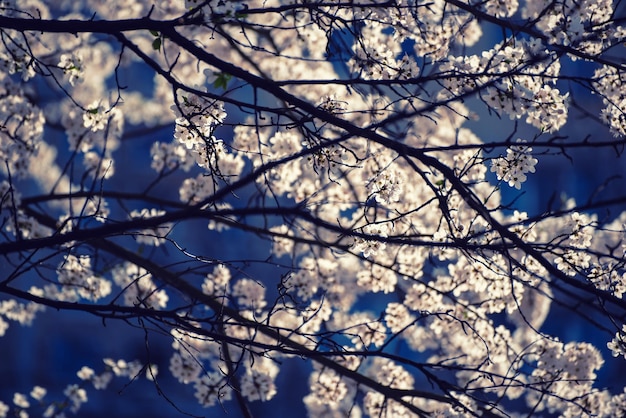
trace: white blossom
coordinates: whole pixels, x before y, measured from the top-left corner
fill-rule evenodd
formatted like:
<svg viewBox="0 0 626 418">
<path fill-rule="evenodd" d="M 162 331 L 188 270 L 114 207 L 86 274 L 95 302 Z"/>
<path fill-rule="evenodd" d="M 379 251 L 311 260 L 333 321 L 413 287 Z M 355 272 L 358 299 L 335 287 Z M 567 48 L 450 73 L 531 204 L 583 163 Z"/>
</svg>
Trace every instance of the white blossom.
<svg viewBox="0 0 626 418">
<path fill-rule="evenodd" d="M 527 178 L 526 173 L 535 173 L 535 166 L 538 160 L 532 157 L 532 148 L 524 145 L 516 145 L 507 149 L 507 156 L 497 158 L 492 161 L 491 172 L 495 172 L 497 179 L 507 182 L 510 187 L 514 187 L 519 190 L 521 188 L 521 184 L 525 182 Z M 520 138 L 517 142 L 523 142 Z"/>
</svg>

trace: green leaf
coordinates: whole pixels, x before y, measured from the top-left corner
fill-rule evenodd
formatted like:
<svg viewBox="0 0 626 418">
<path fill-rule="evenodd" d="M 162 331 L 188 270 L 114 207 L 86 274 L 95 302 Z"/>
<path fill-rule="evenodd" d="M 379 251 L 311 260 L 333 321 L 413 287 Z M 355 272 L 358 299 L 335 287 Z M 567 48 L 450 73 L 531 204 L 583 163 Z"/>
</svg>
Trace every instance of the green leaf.
<svg viewBox="0 0 626 418">
<path fill-rule="evenodd" d="M 153 36 L 158 37 L 160 37 L 160 33 L 159 32 L 154 30 L 150 30 L 150 32 Z"/>
<path fill-rule="evenodd" d="M 87 112 L 91 114 L 97 114 L 98 112 L 98 108 L 94 108 L 96 109 L 88 109 Z"/>
<path fill-rule="evenodd" d="M 213 86 L 216 88 L 220 88 L 221 86 L 225 91 L 227 86 L 228 88 L 228 83 L 233 76 L 227 73 L 218 73 L 217 75 L 217 79 L 213 82 Z"/>
<path fill-rule="evenodd" d="M 232 77 L 230 74 L 224 73 L 217 73 L 217 77 L 213 84 L 214 87 L 226 89 L 229 81 L 230 81 Z"/>
<path fill-rule="evenodd" d="M 152 48 L 155 50 L 161 51 L 160 50 L 162 42 L 161 37 L 157 38 L 152 42 Z"/>
</svg>

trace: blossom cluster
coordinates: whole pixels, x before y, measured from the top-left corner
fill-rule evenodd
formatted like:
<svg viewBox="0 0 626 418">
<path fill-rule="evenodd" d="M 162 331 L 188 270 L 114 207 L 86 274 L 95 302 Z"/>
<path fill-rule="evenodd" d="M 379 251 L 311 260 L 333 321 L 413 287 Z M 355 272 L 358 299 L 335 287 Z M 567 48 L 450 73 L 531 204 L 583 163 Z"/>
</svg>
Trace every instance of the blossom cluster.
<svg viewBox="0 0 626 418">
<path fill-rule="evenodd" d="M 0 159 L 4 162 L 1 169 L 5 174 L 7 169 L 12 176 L 23 177 L 27 175 L 29 169 L 37 154 L 38 145 L 42 138 L 44 127 L 44 113 L 30 101 L 21 87 L 12 80 L 6 73 L 2 72 L 0 79 L 0 118 L 2 125 L 0 132 Z"/>
<path fill-rule="evenodd" d="M 613 134 L 617 136 L 622 136 L 626 135 L 626 98 L 623 93 L 624 73 L 614 67 L 602 66 L 595 71 L 594 76 L 594 85 L 598 94 L 601 95 L 604 106 L 601 113 L 601 117 L 610 129 Z"/>
<path fill-rule="evenodd" d="M 498 180 L 506 182 L 510 187 L 514 187 L 519 190 L 521 186 L 527 179 L 527 173 L 534 173 L 538 160 L 532 156 L 532 147 L 525 145 L 515 145 L 508 148 L 506 156 L 502 156 L 492 160 L 491 171 L 495 173 Z M 522 139 L 518 139 L 517 143 L 523 143 Z"/>
<path fill-rule="evenodd" d="M 91 258 L 87 255 L 82 255 L 78 257 L 72 254 L 64 256 L 64 261 L 60 264 L 57 270 L 58 274 L 58 281 L 62 288 L 62 292 L 72 292 L 76 296 L 64 296 L 76 300 L 80 297 L 89 300 L 96 301 L 111 294 L 111 281 L 97 276 L 93 272 L 91 266 Z"/>
<path fill-rule="evenodd" d="M 533 19 L 537 28 L 546 36 L 549 43 L 573 47 L 587 54 L 594 55 L 599 54 L 614 41 L 614 37 L 620 30 L 611 26 L 611 15 L 614 11 L 613 2 L 609 0 L 584 0 L 580 2 L 572 0 L 566 0 L 556 5 L 552 5 L 546 0 L 527 1 L 522 10 L 522 16 L 526 19 Z M 593 33 L 603 33 L 603 36 L 589 36 Z"/>
<path fill-rule="evenodd" d="M 373 47 L 366 46 L 362 49 L 358 48 L 350 64 L 352 71 L 367 79 L 378 80 L 401 79 L 399 80 L 415 79 L 419 74 L 419 68 L 414 59 L 405 54 L 400 59 L 396 59 L 391 50 L 381 51 Z"/>
<path fill-rule="evenodd" d="M 554 132 L 561 128 L 566 122 L 568 113 L 568 93 L 563 94 L 556 88 L 552 86 L 560 73 L 561 65 L 554 55 L 543 45 L 541 40 L 517 41 L 513 46 L 508 43 L 499 44 L 478 56 L 451 56 L 441 68 L 450 74 L 446 81 L 449 92 L 453 96 L 483 89 L 481 97 L 485 104 L 497 112 L 503 111 L 512 119 L 526 118 L 527 123 L 543 131 Z"/>
<path fill-rule="evenodd" d="M 140 231 L 136 236 L 137 242 L 149 245 L 159 246 L 166 241 L 166 237 L 172 227 L 170 223 L 156 227 Z M 130 219 L 147 219 L 157 217 L 165 214 L 165 211 L 160 211 L 153 208 L 151 209 L 144 208 L 140 211 L 134 209 L 130 214 Z"/>
<path fill-rule="evenodd" d="M 122 288 L 124 305 L 129 306 L 143 306 L 155 309 L 162 309 L 166 307 L 169 299 L 168 293 L 163 289 L 159 289 L 152 279 L 152 275 L 144 269 L 129 262 L 127 262 L 122 265 L 116 267 L 112 272 L 113 280 L 117 286 Z"/>
<path fill-rule="evenodd" d="M 39 413 L 43 418 L 59 418 L 67 416 L 66 411 L 74 415 L 78 414 L 84 404 L 88 402 L 88 393 L 84 384 L 70 383 L 62 391 L 63 399 L 57 400 L 49 400 L 49 390 L 36 384 L 27 396 L 20 392 L 15 392 L 12 400 L 13 408 L 0 400 L 0 417 L 14 416 L 22 418 L 27 418 L 33 414 Z M 105 390 L 114 377 L 126 377 L 130 380 L 136 379 L 140 373 L 144 370 L 144 366 L 136 360 L 129 362 L 107 358 L 103 359 L 105 366 L 105 371 L 97 375 L 92 368 L 84 366 L 75 374 L 82 382 L 91 382 L 96 390 Z M 156 365 L 148 365 L 146 376 L 151 380 L 157 375 Z"/>
</svg>

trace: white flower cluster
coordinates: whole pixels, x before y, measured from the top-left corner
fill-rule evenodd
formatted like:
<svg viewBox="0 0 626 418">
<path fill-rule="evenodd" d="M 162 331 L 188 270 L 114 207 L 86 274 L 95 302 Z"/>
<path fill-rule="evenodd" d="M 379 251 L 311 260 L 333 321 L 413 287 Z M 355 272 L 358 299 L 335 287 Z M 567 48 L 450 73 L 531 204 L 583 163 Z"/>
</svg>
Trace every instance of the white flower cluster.
<svg viewBox="0 0 626 418">
<path fill-rule="evenodd" d="M 534 347 L 537 361 L 537 366 L 530 377 L 529 384 L 535 385 L 539 388 L 546 388 L 549 382 L 550 392 L 557 396 L 542 396 L 541 391 L 531 391 L 526 399 L 528 405 L 534 407 L 536 412 L 560 410 L 564 412 L 562 416 L 582 416 L 582 409 L 579 403 L 568 403 L 564 399 L 580 399 L 589 395 L 592 391 L 593 380 L 596 376 L 596 371 L 603 365 L 604 361 L 599 351 L 590 344 L 573 342 L 565 344 L 558 341 L 543 340 Z"/>
<path fill-rule="evenodd" d="M 203 9 L 206 14 L 207 22 L 213 22 L 213 19 L 220 19 L 220 20 L 236 18 L 238 11 L 247 8 L 246 4 L 238 2 L 225 1 L 219 0 L 204 1 L 200 0 L 185 0 L 185 8 L 189 10 L 193 9 L 203 4 Z"/>
<path fill-rule="evenodd" d="M 15 416 L 19 417 L 23 417 L 27 418 L 29 416 L 26 410 L 31 406 L 30 402 L 27 396 L 19 392 L 15 392 L 13 396 L 13 403 L 16 407 L 14 412 Z M 31 396 L 34 400 L 38 401 L 42 400 L 46 393 L 46 389 L 42 387 L 38 386 L 34 386 L 31 392 Z M 9 406 L 3 402 L 0 401 L 0 417 L 5 418 L 10 410 Z"/>
<path fill-rule="evenodd" d="M 107 120 L 107 111 L 106 104 L 99 101 L 96 101 L 87 106 L 86 110 L 83 114 L 83 127 L 88 128 L 93 132 L 97 132 L 105 129 Z"/>
<path fill-rule="evenodd" d="M 107 296 L 111 293 L 111 283 L 109 280 L 95 276 L 91 268 L 91 258 L 87 255 L 82 255 L 78 257 L 72 254 L 64 256 L 64 260 L 59 265 L 57 269 L 58 277 L 58 281 L 62 287 L 68 289 L 65 291 L 74 292 L 78 296 L 88 300 L 95 301 Z"/>
<path fill-rule="evenodd" d="M 311 258 L 305 258 L 301 264 L 301 266 L 287 278 L 285 285 L 289 290 L 300 298 L 307 300 L 311 299 L 317 292 L 319 288 L 318 278 L 314 270 L 312 271 L 308 268 L 302 266 L 302 263 L 306 263 Z"/>
<path fill-rule="evenodd" d="M 201 361 L 188 352 L 180 350 L 174 353 L 170 358 L 170 362 L 169 369 L 173 376 L 181 383 L 186 384 L 197 381 L 203 368 Z"/>
<path fill-rule="evenodd" d="M 245 309 L 260 310 L 266 306 L 265 295 L 265 287 L 257 281 L 251 279 L 243 278 L 235 282 L 232 292 L 232 296 L 236 299 L 236 303 L 241 307 Z"/>
<path fill-rule="evenodd" d="M 410 57 L 405 53 L 399 60 L 395 58 L 393 51 L 381 48 L 381 45 L 374 46 L 369 44 L 364 47 L 358 44 L 354 46 L 356 50 L 353 57 L 348 64 L 352 72 L 356 73 L 364 79 L 371 80 L 388 80 L 392 79 L 405 80 L 415 78 L 419 76 L 420 71 L 414 59 Z"/>
<path fill-rule="evenodd" d="M 596 222 L 594 218 L 588 215 L 575 212 L 570 215 L 564 230 L 569 232 L 566 242 L 563 243 L 569 247 L 560 256 L 556 257 L 554 261 L 558 269 L 568 275 L 573 277 L 579 271 L 584 271 L 590 268 L 591 264 L 591 256 L 586 250 L 591 246 L 592 240 L 592 235 Z M 606 278 L 598 265 L 589 272 L 588 278 L 600 288 L 604 285 L 602 283 Z"/>
<path fill-rule="evenodd" d="M 195 178 L 191 177 L 186 178 L 179 189 L 179 197 L 182 202 L 191 204 L 195 204 L 200 202 L 214 193 L 216 189 L 215 179 L 213 177 L 202 174 L 198 174 Z"/>
<path fill-rule="evenodd" d="M 81 380 L 86 381 L 90 381 L 96 390 L 102 390 L 107 388 L 114 376 L 112 371 L 106 370 L 102 374 L 97 375 L 94 370 L 87 366 L 83 366 L 77 373 L 77 375 Z"/>
<path fill-rule="evenodd" d="M 408 309 L 404 304 L 394 302 L 390 302 L 387 306 L 385 310 L 385 321 L 391 333 L 395 334 L 401 332 L 415 321 L 415 317 L 410 313 Z"/>
<path fill-rule="evenodd" d="M 42 111 L 30 102 L 27 94 L 4 73 L 0 73 L 0 119 L 1 123 L 0 136 L 0 161 L 4 162 L 0 166 L 0 172 L 5 172 L 8 167 L 13 177 L 23 177 L 28 174 L 31 163 L 36 155 L 38 147 L 42 137 L 45 119 Z"/>
<path fill-rule="evenodd" d="M 192 150 L 198 146 L 203 147 L 206 140 L 212 136 L 215 128 L 222 123 L 226 116 L 222 102 L 214 101 L 205 101 L 201 97 L 195 95 L 181 96 L 181 103 L 170 107 L 176 116 L 176 130 L 174 135 L 176 139 L 188 149 Z"/>
<path fill-rule="evenodd" d="M 367 349 L 371 346 L 381 347 L 385 342 L 387 334 L 386 326 L 369 312 L 357 312 L 353 314 L 336 313 L 329 324 L 329 328 L 341 333 L 350 338 L 350 341 L 356 350 Z"/>
<path fill-rule="evenodd" d="M 398 171 L 384 170 L 368 182 L 368 188 L 378 203 L 390 203 L 399 201 L 403 191 L 403 182 L 404 184 L 402 173 Z"/>
<path fill-rule="evenodd" d="M 194 166 L 195 160 L 190 152 L 178 142 L 165 143 L 157 141 L 152 144 L 151 151 L 152 161 L 151 166 L 155 171 L 160 172 L 164 170 L 174 170 L 179 168 L 185 171 L 189 171 Z"/>
<path fill-rule="evenodd" d="M 302 149 L 302 145 L 299 140 L 298 136 L 288 131 L 287 132 L 279 131 L 274 134 L 269 140 L 272 156 L 276 159 L 284 158 L 296 153 Z"/>
<path fill-rule="evenodd" d="M 360 417 L 360 408 L 351 401 L 355 395 L 356 389 L 356 385 L 354 381 L 344 378 L 331 369 L 325 368 L 318 363 L 314 362 L 313 365 L 314 371 L 310 374 L 309 379 L 310 393 L 303 399 L 309 412 L 309 416 L 320 417 Z"/>
<path fill-rule="evenodd" d="M 208 372 L 195 381 L 194 385 L 195 393 L 194 395 L 202 407 L 210 407 L 220 402 L 227 401 L 232 398 L 232 388 L 226 382 L 222 373 L 218 372 Z"/>
<path fill-rule="evenodd" d="M 224 265 L 220 264 L 213 269 L 213 272 L 208 274 L 202 285 L 202 289 L 203 293 L 213 296 L 224 296 L 231 293 L 229 284 L 231 279 L 231 274 L 229 269 Z"/>
<path fill-rule="evenodd" d="M 470 0 L 470 4 L 478 6 L 482 10 L 483 10 L 488 14 L 499 18 L 503 18 L 510 17 L 514 15 L 518 9 L 519 5 L 518 0 Z"/>
<path fill-rule="evenodd" d="M 166 242 L 166 237 L 171 230 L 172 226 L 170 223 L 168 223 L 151 228 L 142 230 L 136 233 L 135 238 L 138 243 L 155 246 L 158 246 Z M 130 216 L 131 219 L 148 219 L 164 215 L 166 212 L 162 210 L 158 210 L 154 208 L 149 209 L 145 208 L 144 209 L 131 211 Z"/>
<path fill-rule="evenodd" d="M 130 380 L 136 379 L 145 368 L 146 370 L 146 377 L 151 381 L 157 374 L 157 369 L 156 365 L 143 366 L 137 359 L 129 362 L 122 359 L 116 360 L 109 358 L 104 358 L 103 361 L 106 367 L 102 373 L 96 374 L 94 370 L 88 366 L 84 366 L 77 372 L 77 376 L 82 380 L 91 382 L 95 389 L 100 390 L 106 389 L 114 377 L 126 377 Z"/>
<path fill-rule="evenodd" d="M 454 45 L 472 46 L 478 41 L 482 34 L 480 26 L 470 14 L 460 9 L 451 9 L 449 4 L 444 1 L 438 0 L 423 4 L 404 0 L 397 3 L 401 7 L 386 7 L 370 15 L 368 7 L 363 7 L 362 16 L 370 26 L 379 30 L 385 27 L 381 22 L 393 27 L 393 34 L 387 35 L 394 42 L 386 40 L 384 34 L 370 33 L 365 33 L 364 38 L 378 40 L 377 47 L 382 50 L 387 49 L 393 50 L 397 44 L 406 40 L 410 40 L 417 57 L 424 57 L 434 62 L 441 60 L 449 55 L 450 48 Z M 504 3 L 503 8 L 512 8 L 516 2 L 505 2 L 496 0 L 500 3 Z M 480 5 L 484 4 L 491 10 L 491 4 L 497 1 L 481 1 Z M 404 13 L 402 7 L 415 8 L 414 12 Z M 371 16 L 371 21 L 366 19 Z"/>
<path fill-rule="evenodd" d="M 375 264 L 369 269 L 362 270 L 357 273 L 357 284 L 363 288 L 374 293 L 378 292 L 389 293 L 393 292 L 395 290 L 397 281 L 397 276 L 394 270 Z"/>
<path fill-rule="evenodd" d="M 97 178 L 111 178 L 115 171 L 113 153 L 119 146 L 120 140 L 124 126 L 124 116 L 119 108 L 109 108 L 109 102 L 97 100 L 87 105 L 83 111 L 71 108 L 61 115 L 60 121 L 65 130 L 70 150 L 75 150 L 83 154 L 83 164 L 87 172 Z"/>
<path fill-rule="evenodd" d="M 12 39 L 4 43 L 4 49 L 0 53 L 0 71 L 4 74 L 20 74 L 23 81 L 27 81 L 35 76 L 36 72 L 36 63 L 32 56 L 29 53 L 30 48 L 22 42 Z"/>
<path fill-rule="evenodd" d="M 268 147 L 263 149 L 264 155 L 263 159 L 253 155 L 252 160 L 255 168 L 267 161 L 277 161 L 291 156 L 301 151 L 303 147 L 301 139 L 297 134 L 291 131 L 277 131 L 267 139 L 267 143 Z M 293 193 L 295 187 L 302 178 L 302 163 L 298 160 L 292 160 L 274 167 L 267 175 L 267 179 L 259 178 L 258 182 L 264 187 L 279 195 L 284 194 Z"/>
<path fill-rule="evenodd" d="M 173 338 L 172 346 L 175 351 L 170 359 L 170 370 L 174 376 L 182 383 L 187 384 L 196 382 L 203 370 L 207 372 L 210 368 L 215 371 L 225 370 L 225 366 L 220 360 L 220 343 L 193 332 L 180 329 L 174 329 L 170 332 Z M 206 367 L 205 361 L 210 362 L 210 367 Z"/>
<path fill-rule="evenodd" d="M 226 374 L 228 367 L 223 360 L 223 347 L 221 343 L 191 332 L 173 329 L 172 334 L 174 338 L 173 346 L 176 351 L 171 355 L 169 368 L 173 376 L 180 382 L 184 384 L 193 384 L 197 400 L 204 407 L 209 407 L 232 398 L 232 389 L 230 379 Z M 239 390 L 248 401 L 267 401 L 273 398 L 277 392 L 275 381 L 279 369 L 272 359 L 261 356 L 257 356 L 247 351 L 241 351 L 236 354 L 237 349 L 230 347 L 231 355 L 236 355 L 239 360 L 243 364 Z M 234 326 L 228 326 L 226 332 L 237 338 L 243 337 L 237 331 L 245 331 L 242 327 Z M 245 338 L 251 338 L 246 333 Z"/>
<path fill-rule="evenodd" d="M 71 404 L 70 408 L 70 412 L 77 413 L 81 406 L 88 401 L 87 392 L 77 384 L 72 384 L 67 386 L 63 393 L 67 398 Z"/>
<path fill-rule="evenodd" d="M 535 172 L 535 166 L 538 160 L 532 156 L 532 147 L 524 145 L 515 145 L 507 148 L 507 155 L 496 158 L 492 160 L 491 172 L 495 173 L 498 180 L 507 182 L 510 187 L 514 187 L 519 190 L 521 188 L 521 184 L 527 180 L 526 174 Z M 517 143 L 525 142 L 518 138 Z"/>
<path fill-rule="evenodd" d="M 547 37 L 548 43 L 574 47 L 593 56 L 601 54 L 604 47 L 610 44 L 613 30 L 610 26 L 614 9 L 612 0 L 565 0 L 554 3 L 549 0 L 532 0 L 526 1 L 522 11 L 522 18 L 534 20 L 534 25 Z M 604 33 L 603 37 L 589 36 L 596 33 Z"/>
<path fill-rule="evenodd" d="M 270 232 L 277 234 L 272 237 L 274 243 L 272 252 L 276 257 L 280 257 L 284 255 L 291 255 L 293 248 L 293 240 L 284 235 L 292 236 L 293 234 L 287 225 L 282 224 L 270 228 Z"/>
<path fill-rule="evenodd" d="M 353 251 L 357 253 L 362 252 L 365 259 L 382 251 L 386 248 L 386 244 L 383 238 L 387 238 L 389 233 L 392 228 L 389 223 L 381 223 L 379 224 L 372 224 L 366 225 L 363 229 L 363 234 L 371 235 L 377 238 L 373 240 L 367 239 L 363 237 L 356 237 L 353 246 Z"/>
<path fill-rule="evenodd" d="M 226 116 L 222 102 L 206 100 L 194 95 L 180 97 L 180 103 L 171 107 L 176 117 L 176 122 L 173 143 L 163 143 L 157 142 L 151 147 L 152 162 L 151 167 L 158 171 L 181 169 L 188 172 L 194 164 L 210 172 L 216 176 L 199 174 L 195 177 L 187 177 L 179 187 L 179 195 L 182 202 L 196 204 L 215 193 L 221 183 L 217 180 L 230 181 L 235 180 L 243 169 L 245 163 L 241 155 L 229 152 L 223 141 L 216 138 L 213 134 L 215 128 L 221 124 Z M 208 225 L 208 229 L 216 229 L 220 231 L 226 228 L 225 224 L 211 219 Z M 229 208 L 229 204 L 217 203 L 217 208 Z"/>
<path fill-rule="evenodd" d="M 109 103 L 106 101 L 96 100 L 87 105 L 84 111 L 80 111 L 75 108 L 71 108 L 61 115 L 61 123 L 65 129 L 70 149 L 71 150 L 77 150 L 85 154 L 94 150 L 101 152 L 105 150 L 112 152 L 119 146 L 119 139 L 124 127 L 124 116 L 120 109 L 116 108 L 109 108 Z"/>
<path fill-rule="evenodd" d="M 326 95 L 321 98 L 318 107 L 323 110 L 332 114 L 341 114 L 347 110 L 347 105 L 345 102 L 338 100 L 335 94 Z"/>
<path fill-rule="evenodd" d="M 34 386 L 30 392 L 30 398 L 36 401 L 36 405 L 32 404 L 27 395 L 16 391 L 13 396 L 13 403 L 15 407 L 11 416 L 26 418 L 37 414 L 32 409 L 36 406 L 45 409 L 39 414 L 45 418 L 60 418 L 66 416 L 66 410 L 75 415 L 88 400 L 87 390 L 80 384 L 68 384 L 63 391 L 63 399 L 59 401 L 44 399 L 49 392 L 46 388 L 39 386 Z M 126 377 L 130 380 L 136 379 L 143 370 L 147 368 L 146 377 L 152 380 L 157 373 L 156 365 L 144 366 L 138 361 L 127 362 L 123 360 L 114 360 L 107 358 L 102 359 L 106 366 L 105 371 L 98 375 L 92 368 L 84 366 L 75 374 L 83 381 L 92 383 L 96 390 L 105 390 L 114 377 Z M 11 407 L 0 401 L 0 418 L 6 418 Z"/>
<path fill-rule="evenodd" d="M 77 82 L 79 83 L 83 81 L 84 77 L 84 72 L 82 55 L 79 53 L 72 54 L 61 54 L 60 59 L 58 66 L 63 70 L 64 74 L 69 76 L 68 80 L 71 86 L 75 86 Z"/>
<path fill-rule="evenodd" d="M 613 67 L 603 66 L 594 72 L 594 86 L 597 92 L 602 98 L 604 107 L 601 112 L 601 118 L 607 125 L 615 136 L 626 136 L 626 96 L 624 92 L 625 87 L 624 80 L 626 77 L 626 73 Z"/>
<path fill-rule="evenodd" d="M 613 357 L 623 356 L 626 360 L 626 325 L 623 325 L 621 330 L 616 333 L 614 338 L 609 342 L 608 341 L 607 346 L 611 351 Z"/>
<path fill-rule="evenodd" d="M 112 272 L 113 280 L 117 286 L 121 288 L 123 293 L 123 301 L 126 306 L 142 306 L 155 309 L 162 309 L 166 307 L 169 299 L 167 292 L 163 289 L 159 289 L 153 281 L 151 274 L 143 268 L 126 261 L 125 263 L 114 268 Z"/>
<path fill-rule="evenodd" d="M 292 295 L 307 301 L 312 299 L 317 295 L 320 288 L 328 289 L 338 285 L 335 275 L 338 266 L 335 261 L 326 259 L 316 259 L 309 256 L 304 256 L 300 261 L 297 268 L 284 281 L 284 285 Z M 331 295 L 327 293 L 328 298 Z"/>
<path fill-rule="evenodd" d="M 243 396 L 250 401 L 254 401 L 258 400 L 265 401 L 271 400 L 275 396 L 277 392 L 275 381 L 276 376 L 278 375 L 279 369 L 277 365 L 272 360 L 264 357 L 255 360 L 254 366 L 248 365 L 245 373 L 241 380 L 241 391 Z"/>
<path fill-rule="evenodd" d="M 591 257 L 589 254 L 579 251 L 567 250 L 564 254 L 556 258 L 555 262 L 557 269 L 563 272 L 569 276 L 575 276 L 578 270 L 582 270 L 586 269 L 590 267 L 590 263 Z"/>
<path fill-rule="evenodd" d="M 517 281 L 513 281 L 506 275 L 496 273 L 506 263 L 505 259 L 498 254 L 487 260 L 483 260 L 469 264 L 467 259 L 461 259 L 455 264 L 449 265 L 448 269 L 453 282 L 456 283 L 453 294 L 466 300 L 481 299 L 483 309 L 488 313 L 494 313 L 501 312 L 506 309 L 508 313 L 516 312 L 523 297 L 523 285 Z"/>
<path fill-rule="evenodd" d="M 20 302 L 14 299 L 0 301 L 0 329 L 0 336 L 4 335 L 9 325 L 3 318 L 17 322 L 21 325 L 26 326 L 31 326 L 37 313 L 45 310 L 44 306 L 31 302 L 26 303 Z M 37 296 L 43 296 L 43 292 L 39 289 L 33 287 L 29 292 Z"/>
<path fill-rule="evenodd" d="M 172 111 L 176 114 L 174 139 L 188 150 L 194 157 L 198 165 L 208 170 L 218 172 L 218 162 L 226 152 L 222 141 L 214 136 L 215 128 L 221 124 L 226 116 L 222 102 L 217 101 L 204 100 L 200 97 L 195 95 L 189 95 L 180 97 L 181 103 L 171 106 Z"/>
<path fill-rule="evenodd" d="M 408 390 L 413 389 L 414 381 L 413 377 L 402 366 L 398 365 L 387 359 L 379 358 L 375 358 L 368 368 L 368 373 L 375 381 L 392 388 Z M 396 401 L 387 399 L 384 394 L 374 391 L 367 391 L 364 401 L 364 408 L 366 413 L 371 417 L 389 417 L 408 418 L 414 416 L 405 406 Z"/>
<path fill-rule="evenodd" d="M 506 112 L 512 120 L 526 117 L 527 123 L 544 131 L 555 132 L 566 123 L 568 111 L 568 93 L 564 94 L 549 85 L 554 83 L 560 72 L 560 64 L 553 54 L 549 53 L 539 40 L 526 41 L 520 40 L 513 45 L 503 44 L 496 45 L 493 49 L 483 52 L 481 56 L 468 56 L 450 57 L 441 69 L 450 73 L 450 77 L 446 79 L 446 86 L 452 96 L 470 92 L 478 88 L 489 84 L 482 96 L 483 101 L 493 110 Z M 516 72 L 515 75 L 499 76 Z"/>
<path fill-rule="evenodd" d="M 590 268 L 587 277 L 596 288 L 607 291 L 613 294 L 615 297 L 620 298 L 626 293 L 626 272 L 620 275 L 613 264 L 610 263 L 604 266 L 596 265 Z"/>
</svg>

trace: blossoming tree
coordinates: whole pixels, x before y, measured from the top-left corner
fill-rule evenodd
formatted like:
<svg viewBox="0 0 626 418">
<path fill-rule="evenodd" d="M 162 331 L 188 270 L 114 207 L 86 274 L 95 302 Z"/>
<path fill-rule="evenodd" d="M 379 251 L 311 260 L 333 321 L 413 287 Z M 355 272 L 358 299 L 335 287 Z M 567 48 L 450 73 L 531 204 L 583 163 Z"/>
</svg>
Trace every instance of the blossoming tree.
<svg viewBox="0 0 626 418">
<path fill-rule="evenodd" d="M 173 386 L 161 384 L 172 377 L 210 413 L 249 417 L 285 392 L 306 393 L 294 402 L 309 417 L 508 416 L 512 415 L 621 416 L 626 412 L 624 387 L 608 387 L 598 374 L 601 369 L 622 367 L 626 350 L 625 196 L 592 195 L 582 204 L 570 199 L 547 203 L 542 211 L 530 214 L 517 198 L 544 159 L 568 159 L 573 150 L 613 149 L 618 156 L 626 142 L 626 85 L 624 9 L 608 0 L 486 0 L 220 1 L 146 0 L 133 2 L 9 0 L 0 2 L 0 163 L 0 295 L 0 344 L 11 344 L 13 327 L 28 326 L 34 331 L 50 312 L 70 311 L 125 324 L 145 343 L 144 358 L 114 358 L 103 349 L 91 363 L 78 366 L 73 380 L 18 387 L 0 405 L 0 415 L 72 416 L 97 391 L 119 402 L 115 381 L 127 385 L 122 398 L 145 378 L 156 388 L 169 415 L 185 411 Z M 602 342 L 569 341 L 545 323 L 557 307 L 593 327 Z M 279 376 L 287 367 L 300 369 L 308 378 L 281 386 Z M 114 338 L 105 326 L 84 331 L 84 338 Z M 480 138 L 473 129 L 484 122 L 494 127 L 489 138 Z M 580 121 L 592 126 L 594 135 L 578 135 Z M 157 356 L 151 342 L 168 341 Z"/>
</svg>

